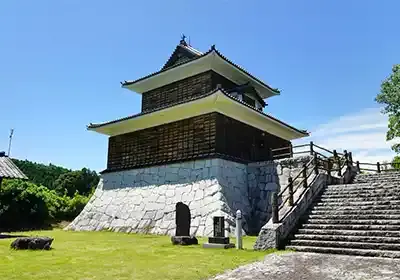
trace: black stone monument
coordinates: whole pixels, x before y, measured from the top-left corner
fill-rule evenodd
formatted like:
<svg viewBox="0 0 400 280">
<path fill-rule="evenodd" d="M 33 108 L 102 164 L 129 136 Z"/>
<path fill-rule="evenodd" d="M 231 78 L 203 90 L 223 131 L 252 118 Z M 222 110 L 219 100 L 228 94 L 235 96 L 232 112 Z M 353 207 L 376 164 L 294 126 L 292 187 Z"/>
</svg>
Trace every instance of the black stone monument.
<svg viewBox="0 0 400 280">
<path fill-rule="evenodd" d="M 236 247 L 235 246 L 235 245 L 231 243 L 229 237 L 225 237 L 225 224 L 224 217 L 222 216 L 217 216 L 213 217 L 213 226 L 214 230 L 213 234 L 214 236 L 208 238 L 208 243 L 203 244 L 204 249 L 205 248 L 226 248 L 224 249 Z"/>
<path fill-rule="evenodd" d="M 185 204 L 179 201 L 176 205 L 176 231 L 175 236 L 172 236 L 171 239 L 172 244 L 177 245 L 193 245 L 198 244 L 198 241 L 196 237 L 192 236 L 190 236 L 190 226 L 191 218 L 190 211 L 189 207 Z"/>
</svg>

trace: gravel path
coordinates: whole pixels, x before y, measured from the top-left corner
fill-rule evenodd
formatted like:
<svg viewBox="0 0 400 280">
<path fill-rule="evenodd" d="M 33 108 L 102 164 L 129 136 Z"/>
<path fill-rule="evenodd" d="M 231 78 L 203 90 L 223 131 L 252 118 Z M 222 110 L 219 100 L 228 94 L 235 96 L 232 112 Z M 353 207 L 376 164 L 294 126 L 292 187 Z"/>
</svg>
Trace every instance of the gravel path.
<svg viewBox="0 0 400 280">
<path fill-rule="evenodd" d="M 373 258 L 337 255 L 306 253 L 295 252 L 297 253 L 271 254 L 266 256 L 264 261 L 258 262 L 243 266 L 231 271 L 226 272 L 213 278 L 215 280 L 231 280 L 235 279 L 258 280 L 319 280 L 340 280 L 387 280 L 400 279 L 400 260 L 381 258 Z"/>
</svg>

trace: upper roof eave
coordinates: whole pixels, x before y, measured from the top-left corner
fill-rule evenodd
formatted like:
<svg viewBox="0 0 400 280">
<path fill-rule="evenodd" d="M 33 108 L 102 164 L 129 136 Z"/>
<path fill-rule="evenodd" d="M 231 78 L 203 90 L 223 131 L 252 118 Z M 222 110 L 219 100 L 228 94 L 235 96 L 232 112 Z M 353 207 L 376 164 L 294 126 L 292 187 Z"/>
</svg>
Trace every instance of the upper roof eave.
<svg viewBox="0 0 400 280">
<path fill-rule="evenodd" d="M 142 82 L 157 75 L 171 70 L 180 67 L 189 63 L 194 63 L 194 62 L 211 54 L 215 54 L 219 56 L 223 60 L 234 68 L 241 72 L 248 77 L 267 89 L 271 92 L 271 96 L 277 95 L 281 94 L 279 90 L 271 87 L 245 70 L 241 67 L 228 59 L 217 50 L 216 50 L 214 45 L 208 51 L 190 60 L 182 62 L 166 68 L 160 70 L 143 77 L 136 80 L 120 82 L 123 88 L 127 88 L 137 83 Z"/>
</svg>

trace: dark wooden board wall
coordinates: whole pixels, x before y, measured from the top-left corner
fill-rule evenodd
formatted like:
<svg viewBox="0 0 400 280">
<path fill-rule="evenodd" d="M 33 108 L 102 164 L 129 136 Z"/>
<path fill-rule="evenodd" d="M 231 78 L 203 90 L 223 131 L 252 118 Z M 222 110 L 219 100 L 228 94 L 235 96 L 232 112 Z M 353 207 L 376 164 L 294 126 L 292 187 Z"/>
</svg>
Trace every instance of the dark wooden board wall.
<svg viewBox="0 0 400 280">
<path fill-rule="evenodd" d="M 191 99 L 209 93 L 219 85 L 225 90 L 229 90 L 238 86 L 236 84 L 223 76 L 215 72 L 210 70 L 164 86 L 144 93 L 142 95 L 142 111 L 154 110 L 155 109 L 166 106 L 171 106 L 176 103 Z M 254 106 L 254 102 L 252 99 L 247 100 L 247 104 Z"/>
<path fill-rule="evenodd" d="M 210 113 L 183 120 L 109 138 L 107 171 L 112 171 L 136 168 L 147 166 L 204 158 L 221 157 L 242 162 L 249 162 L 270 160 L 270 148 L 287 147 L 290 142 L 218 113 Z"/>
</svg>

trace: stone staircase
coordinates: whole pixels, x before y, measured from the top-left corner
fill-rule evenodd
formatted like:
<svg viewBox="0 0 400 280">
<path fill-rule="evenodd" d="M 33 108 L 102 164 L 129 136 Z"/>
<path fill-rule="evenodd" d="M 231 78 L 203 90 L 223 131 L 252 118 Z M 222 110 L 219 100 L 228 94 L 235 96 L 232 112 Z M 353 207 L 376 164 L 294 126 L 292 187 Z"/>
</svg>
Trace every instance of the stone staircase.
<svg viewBox="0 0 400 280">
<path fill-rule="evenodd" d="M 286 248 L 298 251 L 338 254 L 400 258 L 400 172 L 389 172 L 377 174 L 358 174 L 354 180 L 353 184 L 343 185 L 328 185 L 316 200 L 309 211 L 303 218 L 303 223 Z"/>
</svg>

